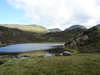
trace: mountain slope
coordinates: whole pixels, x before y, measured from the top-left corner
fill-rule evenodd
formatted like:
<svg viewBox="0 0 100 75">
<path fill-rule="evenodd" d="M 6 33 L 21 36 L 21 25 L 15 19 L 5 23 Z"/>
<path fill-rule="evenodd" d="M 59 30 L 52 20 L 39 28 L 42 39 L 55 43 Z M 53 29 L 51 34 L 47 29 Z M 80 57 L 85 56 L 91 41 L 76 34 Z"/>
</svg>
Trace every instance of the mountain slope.
<svg viewBox="0 0 100 75">
<path fill-rule="evenodd" d="M 71 30 L 67 29 L 61 32 L 51 32 L 46 34 L 46 36 L 47 36 L 49 41 L 61 42 L 65 42 L 67 40 L 71 39 L 75 37 L 81 33 L 87 29 L 85 29 L 81 28 L 83 29 L 76 27 L 78 28 L 75 28 Z"/>
<path fill-rule="evenodd" d="M 37 33 L 33 32 L 23 31 L 18 29 L 5 27 L 4 26 L 0 26 L 0 42 L 3 44 L 11 44 L 22 43 L 26 43 L 39 42 L 45 41 L 45 37 L 42 37 L 42 34 Z"/>
<path fill-rule="evenodd" d="M 25 29 L 25 30 L 19 28 L 24 28 L 24 27 L 24 26 L 14 25 L 15 26 L 11 25 L 3 25 L 5 26 L 1 25 L 0 26 L 0 41 L 1 43 L 10 44 L 22 43 L 26 43 L 41 42 L 65 42 L 67 38 L 67 40 L 74 38 L 72 37 L 75 37 L 82 32 L 86 30 L 85 29 L 81 29 L 77 28 L 79 29 L 67 30 L 59 32 L 51 32 L 47 33 L 48 31 L 47 32 L 45 31 L 46 32 L 40 31 L 42 32 L 37 31 L 39 32 L 35 31 L 28 31 Z M 38 26 L 29 25 L 28 27 L 33 27 L 32 29 L 35 27 L 39 28 L 38 27 Z M 28 28 L 27 27 L 26 25 L 25 28 Z"/>
<path fill-rule="evenodd" d="M 65 30 L 69 30 L 78 29 L 87 29 L 87 28 L 81 25 L 74 25 Z"/>
<path fill-rule="evenodd" d="M 31 24 L 33 25 L 25 25 L 13 24 L 2 24 L 0 25 L 6 27 L 10 28 L 14 28 L 19 29 L 25 31 L 33 32 L 40 33 L 47 33 L 48 31 L 49 30 L 44 27 L 37 25 Z"/>
<path fill-rule="evenodd" d="M 68 48 L 76 48 L 81 52 L 100 52 L 100 25 L 98 25 L 94 27 L 87 30 L 81 34 L 77 37 L 75 37 L 75 38 L 71 40 L 66 42 L 65 46 Z"/>
</svg>

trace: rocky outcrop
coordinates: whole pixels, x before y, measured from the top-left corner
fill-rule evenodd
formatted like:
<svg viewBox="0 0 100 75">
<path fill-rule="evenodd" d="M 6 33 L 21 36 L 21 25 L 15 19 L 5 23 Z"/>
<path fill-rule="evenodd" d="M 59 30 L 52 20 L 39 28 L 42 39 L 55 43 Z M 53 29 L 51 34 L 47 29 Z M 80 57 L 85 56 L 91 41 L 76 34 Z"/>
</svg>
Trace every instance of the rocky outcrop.
<svg viewBox="0 0 100 75">
<path fill-rule="evenodd" d="M 72 51 L 67 49 L 67 51 L 64 46 L 57 46 L 51 49 L 47 50 L 47 52 L 54 55 L 55 56 L 71 56 L 73 52 Z"/>
<path fill-rule="evenodd" d="M 79 50 L 81 52 L 100 52 L 100 25 L 98 25 L 85 31 L 78 36 L 73 39 L 70 40 L 65 43 L 66 48 L 75 48 Z"/>
</svg>

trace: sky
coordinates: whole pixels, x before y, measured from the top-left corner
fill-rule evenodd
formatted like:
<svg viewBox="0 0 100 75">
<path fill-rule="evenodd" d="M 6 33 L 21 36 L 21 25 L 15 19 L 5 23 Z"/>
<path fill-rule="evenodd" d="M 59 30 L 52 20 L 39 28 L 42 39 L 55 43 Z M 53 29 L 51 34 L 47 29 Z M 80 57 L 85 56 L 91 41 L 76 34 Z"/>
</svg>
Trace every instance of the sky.
<svg viewBox="0 0 100 75">
<path fill-rule="evenodd" d="M 100 0 L 0 0 L 0 24 L 35 24 L 43 26 L 49 28 L 57 28 L 64 29 L 73 25 L 83 25 L 87 27 L 88 28 L 89 28 L 95 25 L 100 24 Z"/>
</svg>

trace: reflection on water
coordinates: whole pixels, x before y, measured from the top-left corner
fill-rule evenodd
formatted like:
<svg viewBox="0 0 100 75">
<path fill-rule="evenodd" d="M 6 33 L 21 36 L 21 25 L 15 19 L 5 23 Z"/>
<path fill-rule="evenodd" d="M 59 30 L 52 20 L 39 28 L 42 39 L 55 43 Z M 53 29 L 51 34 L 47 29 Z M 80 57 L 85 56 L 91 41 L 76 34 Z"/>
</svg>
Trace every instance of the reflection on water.
<svg viewBox="0 0 100 75">
<path fill-rule="evenodd" d="M 51 56 L 55 56 L 55 55 L 50 53 L 46 53 L 44 56 L 46 57 Z"/>
<path fill-rule="evenodd" d="M 52 46 L 59 46 L 64 44 L 49 43 L 32 43 L 34 44 L 30 43 L 32 44 L 22 44 L 10 45 L 5 47 L 1 47 L 0 49 L 0 53 L 7 53 L 12 52 L 10 53 L 23 52 L 27 52 L 37 50 L 44 50 L 49 49 L 54 47 Z"/>
</svg>

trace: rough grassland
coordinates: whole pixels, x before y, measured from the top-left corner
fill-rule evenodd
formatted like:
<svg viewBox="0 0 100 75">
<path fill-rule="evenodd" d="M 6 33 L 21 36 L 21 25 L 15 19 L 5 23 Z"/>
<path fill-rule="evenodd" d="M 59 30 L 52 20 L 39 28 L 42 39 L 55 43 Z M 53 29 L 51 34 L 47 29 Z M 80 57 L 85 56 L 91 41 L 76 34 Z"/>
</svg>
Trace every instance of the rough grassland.
<svg viewBox="0 0 100 75">
<path fill-rule="evenodd" d="M 4 24 L 3 26 L 10 28 L 15 28 L 25 31 L 33 32 L 42 33 L 47 33 L 48 31 L 46 28 L 38 25 L 33 25 L 35 24 L 31 25 L 22 25 L 16 24 L 18 25 L 14 24 Z"/>
<path fill-rule="evenodd" d="M 44 58 L 34 57 L 27 59 L 13 59 L 12 62 L 8 62 L 0 66 L 0 75 L 100 75 L 100 56 L 99 52 L 98 54 L 94 53 L 96 54 L 79 54 L 71 56 L 67 56 L 63 57 L 65 56 L 57 57 L 46 57 Z"/>
</svg>

